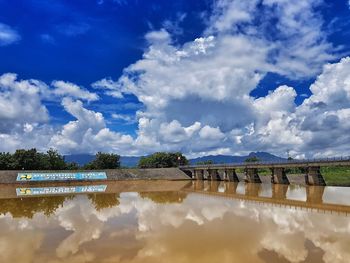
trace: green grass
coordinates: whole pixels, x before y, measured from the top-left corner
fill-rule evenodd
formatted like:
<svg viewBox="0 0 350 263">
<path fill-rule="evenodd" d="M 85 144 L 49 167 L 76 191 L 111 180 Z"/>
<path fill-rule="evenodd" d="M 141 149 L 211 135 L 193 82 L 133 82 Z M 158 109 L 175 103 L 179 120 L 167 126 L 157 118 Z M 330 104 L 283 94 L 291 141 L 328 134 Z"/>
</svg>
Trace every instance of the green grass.
<svg viewBox="0 0 350 263">
<path fill-rule="evenodd" d="M 322 167 L 321 169 L 321 173 L 326 181 L 327 185 L 339 185 L 350 186 L 350 167 Z"/>
</svg>

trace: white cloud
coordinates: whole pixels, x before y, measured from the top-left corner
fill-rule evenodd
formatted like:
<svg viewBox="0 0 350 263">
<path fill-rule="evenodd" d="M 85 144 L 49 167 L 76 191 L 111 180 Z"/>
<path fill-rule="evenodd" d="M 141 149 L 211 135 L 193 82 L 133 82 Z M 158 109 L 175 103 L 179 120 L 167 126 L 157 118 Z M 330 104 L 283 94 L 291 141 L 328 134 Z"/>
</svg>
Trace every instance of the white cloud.
<svg viewBox="0 0 350 263">
<path fill-rule="evenodd" d="M 49 117 L 36 119 L 41 115 L 33 116 L 33 120 L 21 120 L 16 130 L 16 139 L 23 134 L 33 134 L 39 130 L 48 132 L 50 144 L 64 152 L 77 152 L 116 151 L 122 154 L 144 154 L 162 150 L 173 151 L 182 151 L 192 157 L 212 153 L 240 154 L 255 150 L 263 150 L 282 155 L 289 149 L 294 156 L 338 155 L 349 152 L 349 121 L 350 81 L 348 77 L 350 58 L 345 58 L 338 63 L 327 64 L 310 89 L 312 94 L 299 106 L 295 105 L 296 89 L 282 85 L 259 99 L 249 96 L 268 72 L 276 73 L 288 78 L 304 79 L 318 74 L 325 63 L 334 58 L 333 49 L 323 29 L 323 17 L 314 10 L 323 2 L 309 0 L 296 3 L 280 0 L 253 1 L 249 2 L 220 0 L 215 3 L 213 12 L 208 18 L 209 24 L 203 35 L 182 45 L 174 44 L 171 35 L 164 29 L 147 33 L 145 37 L 149 45 L 142 58 L 125 69 L 117 82 L 107 77 L 92 84 L 93 88 L 103 90 L 105 94 L 120 99 L 126 94 L 133 94 L 145 106 L 135 114 L 138 126 L 136 139 L 108 129 L 102 113 L 86 109 L 82 102 L 73 99 L 92 101 L 99 99 L 96 94 L 69 82 L 55 81 L 50 87 L 41 82 L 33 80 L 25 81 L 37 86 L 37 108 L 44 108 L 39 99 L 52 96 L 57 99 L 64 97 L 62 105 L 76 120 L 69 122 L 62 127 L 42 128 Z M 113 119 L 131 122 L 134 117 L 117 112 L 110 113 Z M 2 133 L 3 138 L 13 135 L 8 130 Z M 268 30 L 272 30 L 276 33 L 271 35 Z"/>
<path fill-rule="evenodd" d="M 112 150 L 119 151 L 126 146 L 133 142 L 131 136 L 117 133 L 111 131 L 107 129 L 103 114 L 85 109 L 82 102 L 72 100 L 78 98 L 88 101 L 98 100 L 98 95 L 89 92 L 72 83 L 61 81 L 54 81 L 51 87 L 40 81 L 36 80 L 18 80 L 16 74 L 8 73 L 0 76 L 0 138 L 1 142 L 0 151 L 13 151 L 20 148 L 30 148 L 34 147 L 40 150 L 45 150 L 51 147 L 57 148 L 64 153 L 71 152 L 94 152 L 97 150 Z M 62 105 L 67 112 L 77 119 L 74 121 L 70 121 L 61 128 L 53 123 L 49 125 L 49 113 L 43 102 L 43 100 L 55 103 L 63 97 Z M 128 154 L 124 148 L 123 153 Z"/>
<path fill-rule="evenodd" d="M 74 98 L 81 99 L 89 101 L 95 101 L 99 99 L 98 95 L 94 93 L 92 93 L 72 83 L 63 81 L 52 81 L 52 86 L 56 88 L 51 92 L 54 94 L 58 96 L 68 96 Z"/>
<path fill-rule="evenodd" d="M 105 94 L 116 98 L 123 98 L 123 95 L 118 84 L 111 79 L 104 78 L 104 79 L 98 81 L 91 84 L 92 87 L 96 89 L 103 89 L 105 90 Z"/>
<path fill-rule="evenodd" d="M 145 37 L 145 38 L 149 43 L 154 44 L 159 44 L 163 43 L 166 44 L 170 42 L 171 41 L 171 37 L 169 33 L 164 29 L 162 29 L 158 31 L 152 31 L 146 34 Z"/>
<path fill-rule="evenodd" d="M 294 112 L 296 106 L 294 101 L 297 95 L 296 91 L 292 87 L 284 86 L 280 86 L 275 90 L 264 97 L 259 98 L 254 101 L 254 106 L 256 109 L 256 114 L 261 116 L 258 119 L 259 122 L 262 122 L 262 126 L 266 124 L 265 120 L 269 120 L 274 117 L 278 118 L 284 115 L 288 115 Z"/>
<path fill-rule="evenodd" d="M 17 74 L 8 73 L 0 76 L 0 133 L 6 133 L 21 130 L 26 123 L 46 123 L 49 119 L 49 115 L 47 109 L 41 102 L 41 91 L 46 88 L 46 85 L 42 82 L 35 80 L 17 80 Z"/>
<path fill-rule="evenodd" d="M 112 118 L 116 120 L 120 120 L 126 122 L 127 124 L 136 123 L 137 121 L 135 117 L 130 115 L 122 114 L 113 113 L 111 116 Z"/>
<path fill-rule="evenodd" d="M 269 59 L 272 63 L 274 68 L 269 70 L 275 71 L 280 74 L 293 78 L 308 77 L 318 73 L 322 65 L 335 57 L 332 52 L 333 48 L 331 43 L 327 41 L 327 33 L 322 30 L 323 24 L 322 16 L 315 9 L 324 2 L 320 0 L 315 1 L 311 0 L 299 1 L 296 3 L 282 0 L 250 1 L 226 0 L 221 0 L 216 2 L 213 14 L 210 18 L 210 22 L 207 32 L 211 33 L 215 32 L 224 35 L 232 34 L 235 35 L 244 35 L 249 38 L 259 40 L 257 48 L 263 45 L 270 47 Z"/>
<path fill-rule="evenodd" d="M 200 138 L 204 139 L 205 140 L 219 140 L 225 137 L 225 136 L 220 130 L 218 127 L 213 128 L 207 125 L 200 130 L 199 134 Z"/>
<path fill-rule="evenodd" d="M 234 153 L 253 150 L 266 150 L 283 155 L 287 149 L 292 149 L 300 154 L 306 151 L 307 155 L 318 154 L 319 148 L 312 144 L 312 132 L 301 128 L 303 120 L 299 114 L 305 106 L 297 107 L 294 101 L 297 95 L 293 87 L 281 86 L 263 98 L 255 99 L 250 96 L 250 92 L 255 89 L 262 78 L 270 71 L 291 78 L 302 78 L 313 76 L 320 71 L 324 63 L 334 58 L 332 45 L 326 40 L 326 33 L 322 31 L 323 19 L 314 9 L 322 3 L 318 1 L 305 1 L 295 4 L 284 1 L 267 0 L 258 5 L 258 1 L 243 2 L 242 1 L 217 1 L 205 35 L 181 46 L 173 46 L 170 34 L 163 30 L 150 32 L 146 36 L 150 46 L 141 59 L 128 67 L 115 85 L 121 92 L 134 94 L 145 106 L 145 110 L 139 112 L 139 125 L 137 145 L 145 150 L 152 145 L 157 149 L 178 149 L 191 154 L 196 152 L 200 155 L 212 151 L 220 151 Z M 183 130 L 196 122 L 200 123 L 202 130 L 189 137 Z M 277 33 L 274 40 L 268 32 L 272 28 Z M 326 121 L 331 122 L 336 118 L 329 116 Z M 257 16 L 261 19 L 259 24 L 256 20 Z"/>
<path fill-rule="evenodd" d="M 350 116 L 350 83 L 348 73 L 350 69 L 350 57 L 342 59 L 339 63 L 325 65 L 323 72 L 310 87 L 312 95 L 299 106 L 295 107 L 293 111 L 288 105 L 290 109 L 288 114 L 285 113 L 280 115 L 274 114 L 269 120 L 266 125 L 261 127 L 257 132 L 260 137 L 260 141 L 267 145 L 264 147 L 289 147 L 299 153 L 305 153 L 309 155 L 320 156 L 329 156 L 343 154 L 347 154 L 349 150 L 348 146 L 348 136 L 350 129 L 350 125 L 347 120 Z M 284 101 L 285 105 L 291 104 Z"/>
<path fill-rule="evenodd" d="M 125 149 L 130 147 L 133 142 L 132 136 L 124 135 L 112 131 L 107 128 L 103 115 L 100 113 L 85 109 L 81 101 L 74 101 L 69 98 L 64 98 L 62 101 L 62 105 L 66 111 L 76 118 L 76 121 L 71 121 L 64 125 L 61 130 L 51 138 L 49 145 L 50 146 L 59 150 L 63 153 L 67 153 L 76 152 L 80 153 L 87 152 L 93 153 L 99 151 L 111 151 L 127 153 Z"/>
<path fill-rule="evenodd" d="M 180 25 L 184 20 L 187 16 L 187 14 L 185 13 L 177 13 L 176 18 L 175 20 L 166 20 L 162 23 L 162 27 L 168 32 L 169 32 L 174 35 L 179 35 L 183 34 L 183 30 L 180 26 Z"/>
<path fill-rule="evenodd" d="M 5 24 L 1 23 L 0 24 L 0 46 L 4 46 L 12 44 L 19 41 L 21 38 L 21 37 L 17 31 L 13 29 L 9 26 Z"/>
<path fill-rule="evenodd" d="M 188 127 L 182 127 L 181 125 L 178 121 L 174 120 L 172 122 L 168 123 L 163 123 L 160 125 L 160 129 L 159 133 L 162 139 L 162 141 L 170 143 L 178 143 L 183 142 L 191 137 L 195 132 L 199 130 L 201 126 L 199 122 L 194 123 L 194 124 Z"/>
<path fill-rule="evenodd" d="M 221 0 L 216 2 L 216 7 L 215 5 L 214 11 L 210 19 L 209 30 L 216 31 L 216 30 L 220 32 L 225 31 L 237 30 L 238 24 L 243 23 L 247 23 L 252 21 L 254 17 L 254 13 L 257 5 L 260 1 L 256 0 L 250 1 L 241 1 L 237 0 L 229 1 L 225 0 Z"/>
</svg>

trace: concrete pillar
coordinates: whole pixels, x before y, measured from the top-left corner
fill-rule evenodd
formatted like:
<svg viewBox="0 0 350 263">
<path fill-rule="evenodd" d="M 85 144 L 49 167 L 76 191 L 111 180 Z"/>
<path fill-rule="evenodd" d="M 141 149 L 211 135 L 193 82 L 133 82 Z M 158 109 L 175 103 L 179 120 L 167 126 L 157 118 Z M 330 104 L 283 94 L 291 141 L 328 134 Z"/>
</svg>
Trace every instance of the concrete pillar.
<svg viewBox="0 0 350 263">
<path fill-rule="evenodd" d="M 218 174 L 218 170 L 216 169 L 208 169 L 209 177 L 208 175 L 208 180 L 216 181 L 220 181 L 220 178 Z"/>
<path fill-rule="evenodd" d="M 194 171 L 195 173 L 195 179 L 198 180 L 204 180 L 204 171 L 202 170 L 196 170 Z"/>
<path fill-rule="evenodd" d="M 324 186 L 326 185 L 325 181 L 320 172 L 320 167 L 318 166 L 311 166 L 307 168 L 307 174 L 305 177 L 305 183 L 308 185 L 313 185 Z"/>
<path fill-rule="evenodd" d="M 322 204 L 323 202 L 323 196 L 325 188 L 324 186 L 307 186 L 306 189 L 307 203 L 318 204 Z"/>
<path fill-rule="evenodd" d="M 272 168 L 271 182 L 274 184 L 290 184 L 285 172 L 285 168 Z"/>
<path fill-rule="evenodd" d="M 203 172 L 204 180 L 210 180 L 210 177 L 208 169 L 204 169 Z"/>
<path fill-rule="evenodd" d="M 283 200 L 287 198 L 288 185 L 282 184 L 273 184 L 272 187 L 272 198 L 274 199 Z"/>
<path fill-rule="evenodd" d="M 226 169 L 225 172 L 225 180 L 232 182 L 239 182 L 239 179 L 236 173 L 235 169 Z"/>
<path fill-rule="evenodd" d="M 220 182 L 221 181 L 225 180 L 225 170 L 221 169 L 218 169 L 218 177 L 220 178 Z"/>
<path fill-rule="evenodd" d="M 245 171 L 245 182 L 254 183 L 261 183 L 261 180 L 258 174 L 258 169 L 256 168 L 246 168 Z"/>
</svg>

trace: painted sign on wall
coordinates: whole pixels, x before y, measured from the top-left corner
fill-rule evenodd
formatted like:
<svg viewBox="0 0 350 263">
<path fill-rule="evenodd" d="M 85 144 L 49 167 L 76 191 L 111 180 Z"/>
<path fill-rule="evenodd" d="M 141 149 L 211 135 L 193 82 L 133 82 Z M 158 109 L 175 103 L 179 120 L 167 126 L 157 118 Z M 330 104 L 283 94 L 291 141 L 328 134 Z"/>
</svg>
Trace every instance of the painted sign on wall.
<svg viewBox="0 0 350 263">
<path fill-rule="evenodd" d="M 49 187 L 39 187 L 31 188 L 33 187 L 20 188 L 16 188 L 16 192 L 17 196 L 26 196 L 47 195 L 65 194 L 92 193 L 101 193 L 106 191 L 107 185 L 89 185 L 87 186 L 71 186 Z"/>
<path fill-rule="evenodd" d="M 20 172 L 17 176 L 17 181 L 59 181 L 86 180 L 100 180 L 107 179 L 107 176 L 105 172 L 76 172 L 58 173 L 36 172 Z"/>
</svg>

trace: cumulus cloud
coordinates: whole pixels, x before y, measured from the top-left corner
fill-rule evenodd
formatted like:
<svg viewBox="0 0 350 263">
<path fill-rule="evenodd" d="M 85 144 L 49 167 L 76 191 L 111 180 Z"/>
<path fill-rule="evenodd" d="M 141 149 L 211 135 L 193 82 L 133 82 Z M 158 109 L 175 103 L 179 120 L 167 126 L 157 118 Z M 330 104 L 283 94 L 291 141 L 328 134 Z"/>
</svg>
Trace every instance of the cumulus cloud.
<svg viewBox="0 0 350 263">
<path fill-rule="evenodd" d="M 156 151 L 181 151 L 191 157 L 210 153 L 241 154 L 254 150 L 263 150 L 282 155 L 288 150 L 294 156 L 317 156 L 338 155 L 348 152 L 349 114 L 349 57 L 336 63 L 326 64 L 337 56 L 332 45 L 327 39 L 327 34 L 322 30 L 324 22 L 317 9 L 323 2 L 308 0 L 296 3 L 279 0 L 253 1 L 221 0 L 214 3 L 212 13 L 207 17 L 208 25 L 202 36 L 182 44 L 174 43 L 172 36 L 165 28 L 149 32 L 145 35 L 148 46 L 141 59 L 127 67 L 117 81 L 107 78 L 94 82 L 91 86 L 109 96 L 123 100 L 123 94 L 133 94 L 143 106 L 133 117 L 118 112 L 108 113 L 116 120 L 122 120 L 128 123 L 137 119 L 138 125 L 135 138 L 121 134 L 108 128 L 102 113 L 86 109 L 82 101 L 95 101 L 100 97 L 96 94 L 69 82 L 53 81 L 52 87 L 38 81 L 37 107 L 46 108 L 39 102 L 47 93 L 62 100 L 62 107 L 76 119 L 55 130 L 48 143 L 64 152 L 77 151 L 117 151 L 122 154 L 146 154 Z M 255 98 L 250 95 L 267 73 L 278 74 L 291 79 L 302 79 L 319 76 L 310 87 L 311 95 L 300 105 L 295 104 L 296 90 L 290 86 L 269 87 L 273 90 L 264 97 Z M 19 122 L 23 133 L 32 133 L 49 118 L 33 116 L 33 120 Z M 8 131 L 1 136 L 10 136 Z"/>
<path fill-rule="evenodd" d="M 61 96 L 69 96 L 69 97 L 81 99 L 89 101 L 94 101 L 99 99 L 98 95 L 94 93 L 89 92 L 89 91 L 82 88 L 73 83 L 62 81 L 52 81 L 52 86 L 56 88 L 52 91 L 54 95 Z"/>
<path fill-rule="evenodd" d="M 81 101 L 74 101 L 69 98 L 63 98 L 62 105 L 66 111 L 77 119 L 69 122 L 63 126 L 61 131 L 60 131 L 52 137 L 49 144 L 50 146 L 59 150 L 64 153 L 78 152 L 91 152 L 102 151 L 107 149 L 117 152 L 125 152 L 125 148 L 129 147 L 133 140 L 131 136 L 114 132 L 107 128 L 103 115 L 101 113 L 92 111 L 84 108 Z"/>
<path fill-rule="evenodd" d="M 225 137 L 225 135 L 221 132 L 219 128 L 217 127 L 214 128 L 207 125 L 200 130 L 199 135 L 202 139 L 209 140 L 219 140 Z"/>
<path fill-rule="evenodd" d="M 8 133 L 15 131 L 22 130 L 27 123 L 35 123 L 39 124 L 48 122 L 49 116 L 47 109 L 41 102 L 41 91 L 46 88 L 45 83 L 35 80 L 17 80 L 17 75 L 15 74 L 8 73 L 0 76 L 0 133 Z"/>
<path fill-rule="evenodd" d="M 11 73 L 7 73 L 0 76 L 0 141 L 6 143 L 1 143 L 1 151 L 13 151 L 19 148 L 28 148 L 35 147 L 41 150 L 45 150 L 50 147 L 58 148 L 64 152 L 70 151 L 89 152 L 94 152 L 95 149 L 106 150 L 105 149 L 118 151 L 120 146 L 130 144 L 131 137 L 110 131 L 106 126 L 105 120 L 101 113 L 90 111 L 84 108 L 82 101 L 73 99 L 78 98 L 82 100 L 93 101 L 99 98 L 96 93 L 92 93 L 70 82 L 58 81 L 54 81 L 50 86 L 41 81 L 32 79 L 28 80 L 22 80 L 18 79 L 16 74 Z M 69 122 L 61 128 L 51 123 L 49 113 L 44 101 L 49 101 L 55 103 L 61 99 L 63 108 L 78 120 Z"/>
<path fill-rule="evenodd" d="M 0 46 L 4 46 L 12 44 L 19 41 L 21 38 L 21 37 L 18 32 L 6 24 L 0 23 Z"/>
<path fill-rule="evenodd" d="M 21 80 L 17 78 L 17 74 L 11 73 L 6 73 L 0 76 L 0 132 L 10 132 L 13 130 L 23 129 L 26 131 L 33 130 L 30 126 L 35 126 L 49 122 L 49 114 L 47 109 L 42 100 L 55 101 L 63 97 L 77 98 L 89 101 L 93 101 L 99 98 L 96 93 L 92 93 L 72 83 L 61 81 L 56 81 L 52 82 L 52 86 L 49 86 L 45 83 L 41 81 L 33 79 L 25 80 Z"/>
<path fill-rule="evenodd" d="M 236 0 L 221 0 L 216 3 L 207 31 L 210 33 L 229 34 L 242 34 L 249 38 L 262 40 L 257 47 L 258 49 L 262 45 L 270 47 L 269 60 L 274 67 L 272 70 L 280 74 L 293 78 L 297 78 L 316 75 L 324 63 L 335 58 L 332 45 L 327 39 L 327 34 L 322 30 L 323 24 L 322 16 L 314 10 L 324 2 L 308 0 L 296 3 L 292 3 L 288 1 L 280 0 L 254 1 L 244 2 Z"/>
<path fill-rule="evenodd" d="M 145 110 L 138 112 L 139 122 L 137 145 L 144 148 L 153 146 L 165 150 L 177 149 L 189 153 L 196 152 L 200 155 L 211 151 L 220 152 L 239 153 L 252 150 L 269 150 L 282 155 L 288 149 L 293 149 L 295 154 L 317 155 L 322 147 L 316 146 L 318 137 L 310 130 L 301 128 L 307 116 L 314 117 L 311 109 L 303 110 L 308 101 L 318 93 L 312 85 L 311 90 L 314 94 L 299 107 L 294 102 L 297 94 L 293 87 L 283 86 L 279 87 L 265 97 L 255 99 L 249 95 L 269 71 L 291 78 L 304 78 L 312 76 L 322 70 L 322 65 L 335 57 L 332 44 L 327 41 L 326 34 L 322 31 L 323 19 L 314 9 L 322 3 L 318 1 L 303 1 L 303 3 L 291 4 L 287 1 L 251 1 L 247 2 L 222 0 L 215 3 L 205 35 L 181 46 L 172 44 L 171 35 L 164 29 L 147 33 L 146 39 L 150 45 L 143 58 L 126 68 L 123 75 L 113 85 L 121 92 L 134 94 L 145 106 Z M 336 125 L 339 117 L 329 116 L 318 125 Z M 185 132 L 185 128 L 190 126 L 198 122 L 201 128 L 190 136 Z M 332 153 L 347 151 L 339 143 L 338 149 Z M 324 133 L 322 137 L 324 147 L 327 140 L 330 148 L 330 135 L 326 141 Z M 267 34 L 273 27 L 277 34 L 271 39 L 271 34 Z M 345 105 L 348 99 L 342 95 Z M 342 110 L 342 116 L 346 116 L 346 110 Z M 343 86 L 339 85 L 339 89 L 343 91 Z M 257 15 L 261 21 L 257 23 Z"/>
</svg>

